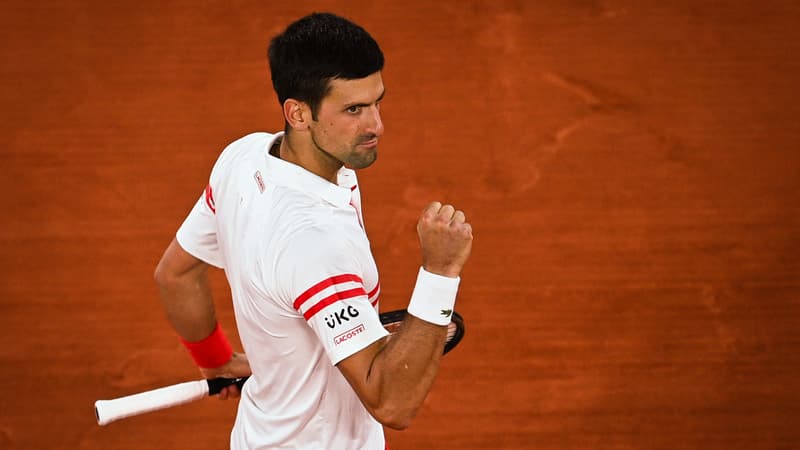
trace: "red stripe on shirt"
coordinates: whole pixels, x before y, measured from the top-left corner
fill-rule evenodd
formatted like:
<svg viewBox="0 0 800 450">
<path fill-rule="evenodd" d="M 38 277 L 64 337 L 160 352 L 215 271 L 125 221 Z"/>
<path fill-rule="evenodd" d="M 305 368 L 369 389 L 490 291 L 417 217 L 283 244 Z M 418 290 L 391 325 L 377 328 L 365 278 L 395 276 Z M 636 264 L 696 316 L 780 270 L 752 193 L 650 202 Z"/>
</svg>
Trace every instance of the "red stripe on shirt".
<svg viewBox="0 0 800 450">
<path fill-rule="evenodd" d="M 368 297 L 371 297 L 377 293 L 380 288 L 380 284 L 378 283 L 374 289 L 367 294 Z"/>
<path fill-rule="evenodd" d="M 366 295 L 365 291 L 361 287 L 337 292 L 329 296 L 324 298 L 311 307 L 303 314 L 306 320 L 310 320 L 315 314 L 324 308 L 338 301 Z"/>
<path fill-rule="evenodd" d="M 208 184 L 205 190 L 205 200 L 208 206 L 212 211 L 214 214 L 215 212 L 215 204 L 213 196 L 212 188 L 211 188 L 210 184 Z"/>
<path fill-rule="evenodd" d="M 355 204 L 354 204 L 352 200 L 351 199 L 350 205 L 355 211 L 356 213 L 358 222 L 361 228 L 364 229 L 364 226 L 361 220 L 361 215 L 360 217 L 359 211 Z"/>
<path fill-rule="evenodd" d="M 366 295 L 370 299 L 374 296 L 376 296 L 374 300 L 371 301 L 371 305 L 374 307 L 378 302 L 378 298 L 377 294 L 378 294 L 380 288 L 380 284 L 378 283 L 374 289 Z"/>
<path fill-rule="evenodd" d="M 300 307 L 313 296 L 327 288 L 335 285 L 351 281 L 363 284 L 362 279 L 356 275 L 352 274 L 342 274 L 324 280 L 316 284 L 297 297 L 293 305 L 295 309 L 299 311 Z M 361 288 L 362 292 L 363 288 Z"/>
</svg>

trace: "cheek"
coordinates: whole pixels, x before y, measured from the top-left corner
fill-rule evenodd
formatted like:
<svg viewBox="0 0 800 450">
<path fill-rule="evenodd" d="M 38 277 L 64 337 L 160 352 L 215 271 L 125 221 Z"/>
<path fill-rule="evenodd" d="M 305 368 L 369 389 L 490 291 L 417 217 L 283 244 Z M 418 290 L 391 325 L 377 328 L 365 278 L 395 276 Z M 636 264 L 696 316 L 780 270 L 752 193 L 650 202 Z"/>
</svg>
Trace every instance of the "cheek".
<svg viewBox="0 0 800 450">
<path fill-rule="evenodd" d="M 340 120 L 335 120 L 328 118 L 325 120 L 319 122 L 318 133 L 319 138 L 341 141 L 349 141 L 357 137 L 361 130 L 361 122 L 352 118 L 343 118 Z"/>
<path fill-rule="evenodd" d="M 323 139 L 329 139 L 336 136 L 336 131 L 334 122 L 321 122 L 317 129 L 317 135 Z"/>
<path fill-rule="evenodd" d="M 328 124 L 327 133 L 333 138 L 347 140 L 359 134 L 360 128 L 360 124 L 356 121 L 345 121 L 341 122 L 332 122 Z"/>
</svg>

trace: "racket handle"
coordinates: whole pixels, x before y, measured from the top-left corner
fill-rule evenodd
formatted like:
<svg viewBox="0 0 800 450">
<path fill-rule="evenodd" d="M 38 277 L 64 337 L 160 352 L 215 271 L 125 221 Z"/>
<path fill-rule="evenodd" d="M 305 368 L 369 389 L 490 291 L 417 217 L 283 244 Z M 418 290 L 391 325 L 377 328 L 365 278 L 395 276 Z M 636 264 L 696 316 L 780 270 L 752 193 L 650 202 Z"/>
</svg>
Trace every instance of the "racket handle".
<svg viewBox="0 0 800 450">
<path fill-rule="evenodd" d="M 219 394 L 224 388 L 232 385 L 236 385 L 240 392 L 243 388 L 243 386 L 249 377 L 233 378 L 216 378 L 207 380 L 208 388 L 208 395 L 211 396 Z"/>
<path fill-rule="evenodd" d="M 197 380 L 177 384 L 132 395 L 109 400 L 99 400 L 95 402 L 95 408 L 96 418 L 99 425 L 104 425 L 120 419 L 182 404 L 202 399 L 209 394 L 209 383 L 205 380 Z"/>
</svg>

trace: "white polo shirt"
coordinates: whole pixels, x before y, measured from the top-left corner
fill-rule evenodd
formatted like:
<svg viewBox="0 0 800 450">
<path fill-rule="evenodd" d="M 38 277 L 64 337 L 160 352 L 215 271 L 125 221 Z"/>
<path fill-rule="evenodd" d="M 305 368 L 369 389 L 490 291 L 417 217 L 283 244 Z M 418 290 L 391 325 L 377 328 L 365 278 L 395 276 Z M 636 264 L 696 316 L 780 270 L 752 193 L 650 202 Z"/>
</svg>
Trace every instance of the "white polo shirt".
<svg viewBox="0 0 800 450">
<path fill-rule="evenodd" d="M 363 227 L 359 191 L 354 170 L 340 169 L 337 186 L 294 164 L 273 157 L 267 152 L 281 134 L 253 133 L 234 142 L 225 149 L 212 170 L 209 185 L 177 233 L 177 240 L 183 249 L 210 264 L 224 268 L 231 289 L 238 330 L 254 375 L 245 384 L 231 438 L 231 449 L 385 449 L 383 428 L 368 412 L 335 364 L 388 334 L 378 318 L 379 277 Z"/>
</svg>

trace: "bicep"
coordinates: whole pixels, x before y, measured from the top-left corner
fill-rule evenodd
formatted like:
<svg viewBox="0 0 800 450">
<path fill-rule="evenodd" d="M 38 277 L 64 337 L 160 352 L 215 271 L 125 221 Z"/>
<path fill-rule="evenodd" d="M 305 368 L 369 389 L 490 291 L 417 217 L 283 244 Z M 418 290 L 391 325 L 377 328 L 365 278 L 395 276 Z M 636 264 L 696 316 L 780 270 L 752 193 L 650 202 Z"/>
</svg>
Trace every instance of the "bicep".
<svg viewBox="0 0 800 450">
<path fill-rule="evenodd" d="M 159 284 L 163 284 L 175 279 L 194 274 L 203 272 L 207 269 L 208 264 L 184 250 L 175 237 L 170 244 L 169 244 L 157 266 L 155 277 Z"/>
</svg>

